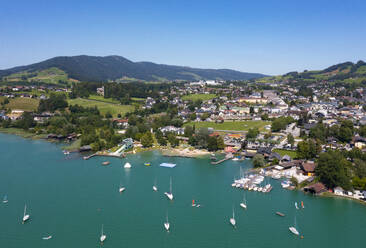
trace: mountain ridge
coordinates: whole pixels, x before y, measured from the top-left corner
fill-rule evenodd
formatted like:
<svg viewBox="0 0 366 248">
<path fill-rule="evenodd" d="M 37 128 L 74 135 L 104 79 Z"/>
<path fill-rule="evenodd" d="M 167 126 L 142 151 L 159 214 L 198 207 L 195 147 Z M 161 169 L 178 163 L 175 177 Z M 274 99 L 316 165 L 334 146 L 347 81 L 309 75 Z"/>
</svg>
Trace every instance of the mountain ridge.
<svg viewBox="0 0 366 248">
<path fill-rule="evenodd" d="M 115 80 L 123 78 L 129 78 L 146 81 L 177 81 L 181 80 L 188 81 L 203 79 L 208 80 L 243 80 L 259 78 L 267 75 L 256 73 L 250 73 L 227 69 L 205 69 L 182 66 L 159 64 L 145 61 L 139 62 L 134 62 L 123 57 L 115 55 L 103 56 L 97 56 L 79 55 L 77 56 L 60 56 L 52 58 L 36 63 L 28 65 L 15 67 L 3 70 L 0 70 L 0 77 L 3 78 L 13 74 L 24 72 L 35 72 L 49 69 L 55 67 L 67 73 L 68 77 L 74 79 L 81 81 L 104 81 Z"/>
</svg>

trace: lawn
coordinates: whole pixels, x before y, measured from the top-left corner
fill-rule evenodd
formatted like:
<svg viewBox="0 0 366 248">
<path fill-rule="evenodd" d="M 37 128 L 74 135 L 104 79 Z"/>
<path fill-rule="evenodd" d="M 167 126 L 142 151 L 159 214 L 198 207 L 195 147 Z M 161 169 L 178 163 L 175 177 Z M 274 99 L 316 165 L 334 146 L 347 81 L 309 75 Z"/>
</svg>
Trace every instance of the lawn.
<svg viewBox="0 0 366 248">
<path fill-rule="evenodd" d="M 287 155 L 291 157 L 292 159 L 296 158 L 297 154 L 296 155 L 296 151 L 287 150 L 281 149 L 274 149 L 273 152 L 276 152 L 281 155 L 281 157 L 285 155 Z"/>
<path fill-rule="evenodd" d="M 182 100 L 189 100 L 194 101 L 199 100 L 206 101 L 214 98 L 218 96 L 215 94 L 189 94 L 191 95 L 186 95 L 182 97 Z"/>
<path fill-rule="evenodd" d="M 122 105 L 104 102 L 99 101 L 95 100 L 85 99 L 77 98 L 79 99 L 69 99 L 68 102 L 71 106 L 76 104 L 80 105 L 84 107 L 92 107 L 96 106 L 102 114 L 107 114 L 105 113 L 109 112 L 114 116 L 112 117 L 117 117 L 118 114 L 124 115 L 128 112 L 134 111 L 134 107 L 130 105 Z"/>
<path fill-rule="evenodd" d="M 28 98 L 16 97 L 18 98 L 10 99 L 10 101 L 6 106 L 6 108 L 9 108 L 13 110 L 18 109 L 16 110 L 33 111 L 37 110 L 39 104 L 39 100 L 38 99 Z"/>
<path fill-rule="evenodd" d="M 222 130 L 243 131 L 247 131 L 251 128 L 258 128 L 261 132 L 264 128 L 264 126 L 271 124 L 271 122 L 265 121 L 225 121 L 224 123 L 204 122 L 194 122 L 186 123 L 185 126 L 188 125 L 195 125 L 196 128 L 207 127 L 213 128 L 215 130 Z"/>
<path fill-rule="evenodd" d="M 119 104 L 121 103 L 117 100 L 110 98 L 104 98 L 103 96 L 97 95 L 90 95 L 88 99 L 98 101 L 109 103 Z"/>
</svg>

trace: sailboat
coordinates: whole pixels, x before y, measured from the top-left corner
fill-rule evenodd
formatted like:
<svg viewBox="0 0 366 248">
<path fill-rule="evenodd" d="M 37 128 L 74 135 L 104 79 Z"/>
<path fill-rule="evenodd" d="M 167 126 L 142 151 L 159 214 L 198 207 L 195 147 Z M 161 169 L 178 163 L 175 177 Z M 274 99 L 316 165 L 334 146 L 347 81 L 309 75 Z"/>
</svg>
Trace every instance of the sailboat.
<svg viewBox="0 0 366 248">
<path fill-rule="evenodd" d="M 172 193 L 172 180 L 170 177 L 170 191 L 168 192 L 163 193 L 169 198 L 167 199 L 173 200 L 173 196 L 174 197 Z"/>
<path fill-rule="evenodd" d="M 126 162 L 124 166 L 125 169 L 130 169 L 132 167 L 130 163 L 128 162 Z"/>
<path fill-rule="evenodd" d="M 192 203 L 192 207 L 195 207 L 196 206 L 195 201 L 193 198 Z"/>
<path fill-rule="evenodd" d="M 165 228 L 167 232 L 169 232 L 170 226 L 170 224 L 168 218 L 168 213 L 166 217 L 166 222 L 164 224 L 164 228 Z"/>
<path fill-rule="evenodd" d="M 155 178 L 154 184 L 152 188 L 153 188 L 153 192 L 154 190 L 155 192 L 159 190 L 158 189 L 156 185 L 157 185 L 156 180 Z"/>
<path fill-rule="evenodd" d="M 122 184 L 120 184 L 119 191 L 119 193 L 121 193 L 125 191 L 125 187 L 122 186 Z"/>
<path fill-rule="evenodd" d="M 302 200 L 301 202 L 301 206 L 304 210 L 304 204 Z"/>
<path fill-rule="evenodd" d="M 5 204 L 8 203 L 7 195 L 5 195 L 3 199 L 3 203 Z"/>
<path fill-rule="evenodd" d="M 296 209 L 299 209 L 297 202 L 295 202 L 295 205 Z"/>
<path fill-rule="evenodd" d="M 233 209 L 233 215 L 231 219 L 230 217 L 230 223 L 234 228 L 236 225 L 235 215 L 234 212 L 234 207 Z"/>
<path fill-rule="evenodd" d="M 243 202 L 240 203 L 240 206 L 244 209 L 248 208 L 247 207 L 246 203 L 245 194 L 243 194 Z"/>
<path fill-rule="evenodd" d="M 48 235 L 50 236 L 42 237 L 43 240 L 48 240 L 52 238 L 52 235 Z"/>
<path fill-rule="evenodd" d="M 25 205 L 23 217 L 22 221 L 23 225 L 28 219 L 29 221 L 30 215 L 26 214 L 26 205 Z"/>
<path fill-rule="evenodd" d="M 103 232 L 103 223 L 102 226 L 100 239 L 101 244 L 102 243 L 106 240 L 106 236 Z"/>
<path fill-rule="evenodd" d="M 289 226 L 289 230 L 294 234 L 297 235 L 299 235 L 299 233 L 297 229 L 296 228 L 296 215 L 295 217 L 294 226 L 290 227 Z"/>
</svg>

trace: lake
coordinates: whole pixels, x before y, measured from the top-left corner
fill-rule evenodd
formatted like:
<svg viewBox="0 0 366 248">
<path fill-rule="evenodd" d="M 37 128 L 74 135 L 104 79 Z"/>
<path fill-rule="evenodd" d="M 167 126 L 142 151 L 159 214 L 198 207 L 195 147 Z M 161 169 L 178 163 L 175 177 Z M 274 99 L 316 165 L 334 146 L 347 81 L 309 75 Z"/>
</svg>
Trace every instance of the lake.
<svg viewBox="0 0 366 248">
<path fill-rule="evenodd" d="M 164 157 L 157 151 L 131 155 L 124 159 L 95 157 L 89 160 L 83 160 L 79 154 L 63 155 L 60 145 L 37 140 L 28 140 L 12 135 L 0 134 L 0 247 L 9 248 L 44 248 L 48 247 L 61 248 L 100 247 L 99 239 L 103 223 L 107 239 L 102 247 L 169 247 L 180 248 L 205 247 L 209 248 L 238 247 L 359 247 L 366 242 L 366 206 L 346 199 L 319 197 L 307 195 L 299 191 L 289 191 L 281 188 L 279 180 L 267 179 L 275 188 L 269 193 L 245 192 L 248 207 L 245 211 L 239 207 L 244 191 L 230 187 L 234 177 L 239 177 L 240 167 L 247 171 L 252 166 L 250 160 L 242 161 L 227 161 L 217 166 L 211 165 L 209 159 L 199 159 Z M 288 227 L 294 225 L 295 215 L 298 230 L 304 236 L 304 240 L 290 233 Z M 174 199 L 170 202 L 163 193 L 168 190 L 171 177 Z M 25 203 L 31 218 L 25 225 L 21 223 Z M 237 228 L 233 228 L 228 222 L 234 207 Z M 168 213 L 171 230 L 168 234 L 162 226 Z M 165 162 L 178 164 L 175 168 L 163 168 L 158 165 Z M 304 201 L 305 209 L 296 210 L 293 203 Z M 121 183 L 126 187 L 126 191 L 121 194 L 117 191 Z M 153 192 L 152 187 L 156 179 L 159 192 Z M 127 170 L 122 167 L 127 162 L 132 163 L 132 168 Z M 201 208 L 190 207 L 193 198 Z M 2 204 L 3 195 L 8 195 L 8 204 Z M 276 216 L 275 211 L 286 213 L 285 217 Z M 100 165 L 105 160 L 112 162 L 107 166 Z M 144 166 L 144 162 L 151 162 L 151 167 Z M 49 235 L 54 237 L 49 240 L 42 240 Z"/>
</svg>

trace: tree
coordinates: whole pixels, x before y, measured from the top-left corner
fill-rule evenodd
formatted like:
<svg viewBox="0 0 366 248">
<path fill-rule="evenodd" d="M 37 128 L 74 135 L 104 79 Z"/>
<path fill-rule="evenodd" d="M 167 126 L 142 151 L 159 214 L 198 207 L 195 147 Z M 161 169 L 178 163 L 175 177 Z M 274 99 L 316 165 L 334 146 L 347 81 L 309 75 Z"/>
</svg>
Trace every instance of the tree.
<svg viewBox="0 0 366 248">
<path fill-rule="evenodd" d="M 220 136 L 218 137 L 217 138 L 217 147 L 220 151 L 221 150 L 225 148 L 224 139 Z"/>
<path fill-rule="evenodd" d="M 253 159 L 253 165 L 255 168 L 264 166 L 265 164 L 265 160 L 263 155 L 261 154 L 256 154 Z"/>
<path fill-rule="evenodd" d="M 247 135 L 246 136 L 247 139 L 254 139 L 258 136 L 259 132 L 258 128 L 250 128 L 248 131 Z"/>
<path fill-rule="evenodd" d="M 350 166 L 350 162 L 347 161 L 339 151 L 328 151 L 321 154 L 320 155 L 318 160 L 318 164 L 315 170 L 316 174 L 319 178 L 321 182 L 329 188 L 333 188 L 339 186 L 347 190 L 351 189 L 350 177 L 348 174 L 348 169 Z"/>
<path fill-rule="evenodd" d="M 175 147 L 179 145 L 179 139 L 177 139 L 175 134 L 171 133 L 170 133 L 167 135 L 168 139 L 169 142 L 172 147 Z"/>
<path fill-rule="evenodd" d="M 193 127 L 189 125 L 185 127 L 184 130 L 184 136 L 187 137 L 191 137 L 194 133 Z"/>
<path fill-rule="evenodd" d="M 143 147 L 151 147 L 153 145 L 153 141 L 152 134 L 149 132 L 147 132 L 143 134 L 141 138 L 141 143 Z"/>
<path fill-rule="evenodd" d="M 295 142 L 293 135 L 292 134 L 288 134 L 287 136 L 287 140 L 288 144 L 290 144 L 292 147 L 294 144 L 294 140 Z"/>
</svg>

